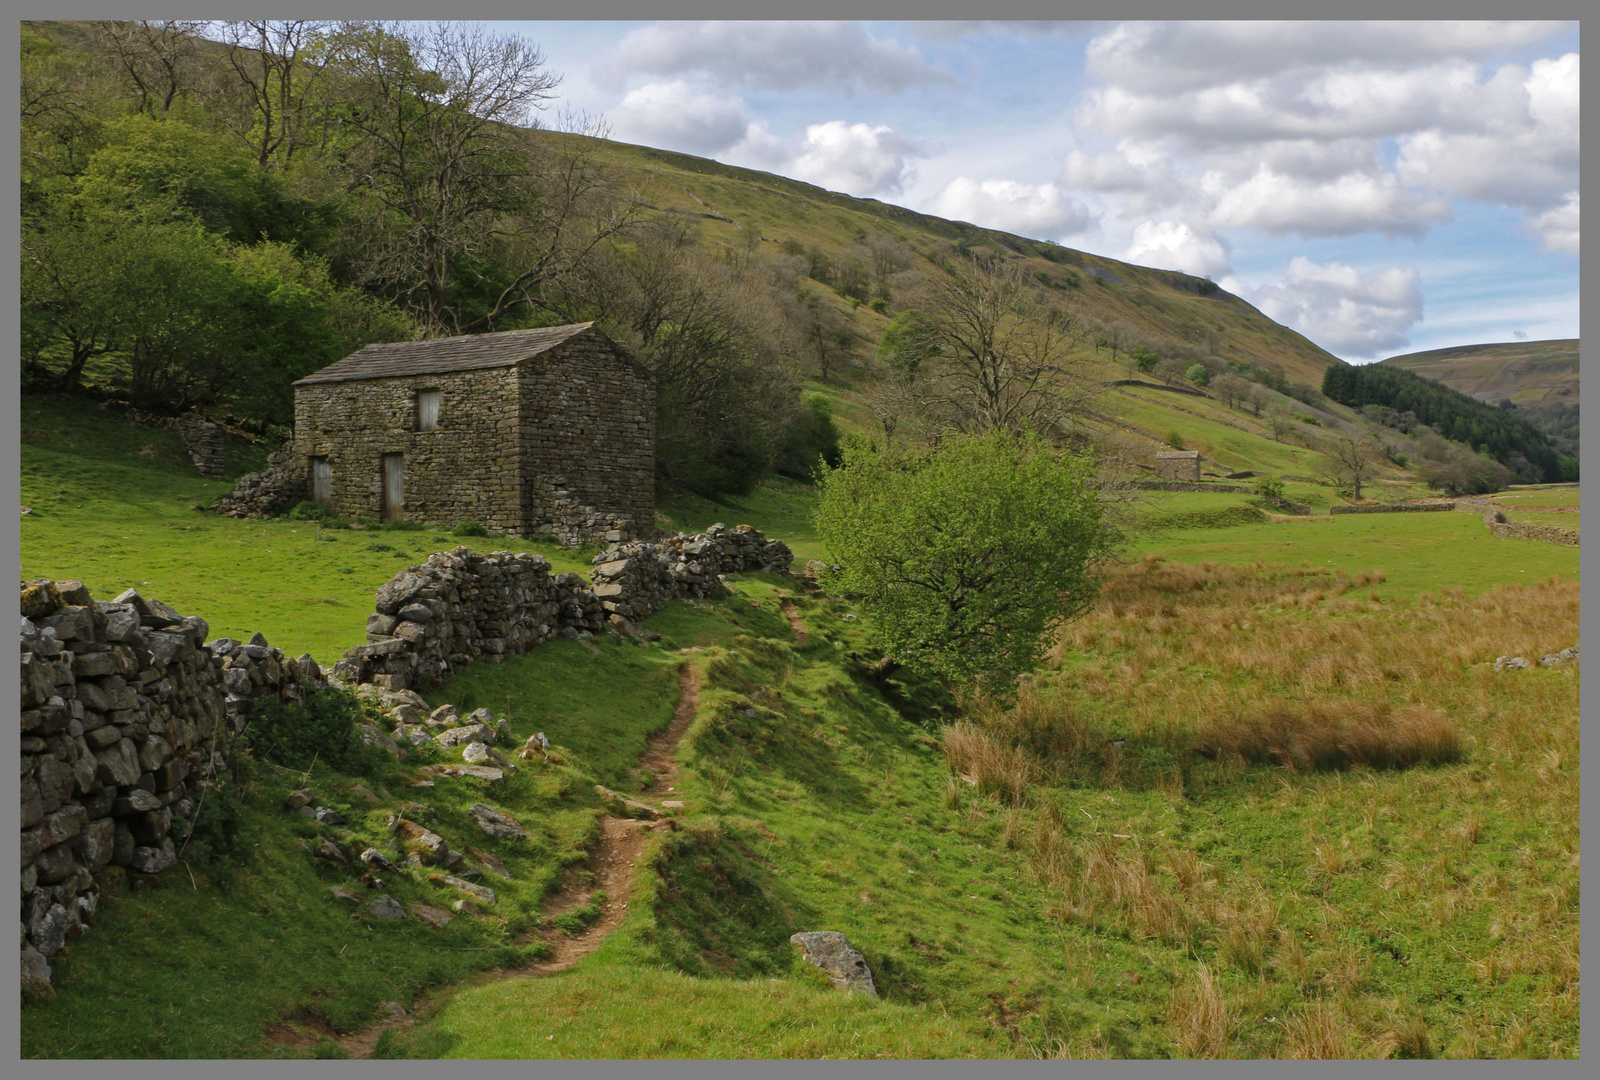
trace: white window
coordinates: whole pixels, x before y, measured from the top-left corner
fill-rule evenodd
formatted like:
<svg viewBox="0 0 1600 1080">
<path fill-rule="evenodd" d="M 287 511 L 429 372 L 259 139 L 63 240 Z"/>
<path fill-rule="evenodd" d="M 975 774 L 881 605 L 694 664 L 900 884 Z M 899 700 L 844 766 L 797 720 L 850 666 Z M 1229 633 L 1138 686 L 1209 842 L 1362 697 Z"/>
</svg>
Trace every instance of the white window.
<svg viewBox="0 0 1600 1080">
<path fill-rule="evenodd" d="M 418 393 L 417 402 L 417 431 L 424 432 L 437 430 L 442 402 L 442 390 L 423 390 Z"/>
</svg>

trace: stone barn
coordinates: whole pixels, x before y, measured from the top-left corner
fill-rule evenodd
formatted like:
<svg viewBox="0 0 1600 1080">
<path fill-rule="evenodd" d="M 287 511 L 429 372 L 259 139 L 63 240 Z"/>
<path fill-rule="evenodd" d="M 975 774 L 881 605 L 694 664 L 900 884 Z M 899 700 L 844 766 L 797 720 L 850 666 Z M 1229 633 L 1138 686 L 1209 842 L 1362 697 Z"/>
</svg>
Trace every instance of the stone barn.
<svg viewBox="0 0 1600 1080">
<path fill-rule="evenodd" d="M 1155 470 L 1158 476 L 1168 480 L 1196 482 L 1201 481 L 1200 455 L 1198 451 L 1191 450 L 1163 451 L 1155 454 Z"/>
<path fill-rule="evenodd" d="M 553 534 L 565 541 L 633 539 L 654 527 L 655 384 L 651 373 L 590 322 L 571 325 L 369 346 L 295 383 L 295 456 L 313 498 L 343 517 L 415 521 L 435 528 L 476 520 L 493 533 L 521 535 Z"/>
</svg>

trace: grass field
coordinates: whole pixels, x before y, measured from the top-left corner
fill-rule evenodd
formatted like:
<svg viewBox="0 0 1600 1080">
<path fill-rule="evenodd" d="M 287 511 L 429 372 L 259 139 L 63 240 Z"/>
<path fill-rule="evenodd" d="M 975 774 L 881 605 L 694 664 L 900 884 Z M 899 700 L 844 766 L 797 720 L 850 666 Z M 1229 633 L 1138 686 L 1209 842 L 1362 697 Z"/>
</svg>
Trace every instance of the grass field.
<svg viewBox="0 0 1600 1080">
<path fill-rule="evenodd" d="M 1093 611 L 1062 630 L 1049 662 L 1007 707 L 910 679 L 883 696 L 853 658 L 873 659 L 868 621 L 849 601 L 803 592 L 792 578 L 746 574 L 714 602 L 674 603 L 648 621 L 664 638 L 651 646 L 557 641 L 504 663 L 465 669 L 428 698 L 507 714 L 516 738 L 546 730 L 563 761 L 526 764 L 497 790 L 445 779 L 414 789 L 422 756 L 349 774 L 256 764 L 247 783 L 234 856 L 169 872 L 163 889 L 107 898 L 93 931 L 55 958 L 57 1000 L 23 1005 L 21 1053 L 29 1057 L 338 1056 L 331 1040 L 286 1050 L 269 1036 L 282 1023 L 340 1033 L 372 1021 L 381 1002 L 430 1000 L 416 1026 L 384 1037 L 382 1057 L 1574 1057 L 1578 1056 L 1578 669 L 1491 670 L 1496 655 L 1550 653 L 1579 641 L 1578 549 L 1490 537 L 1477 515 L 1453 512 L 1250 522 L 1249 497 L 1153 493 L 1140 510 L 1165 524 L 1133 535 Z M 338 651 L 357 641 L 377 583 L 451 538 L 429 532 L 349 533 L 329 542 L 291 522 L 227 522 L 187 509 L 208 494 L 171 443 L 141 429 L 76 440 L 72 407 L 39 405 L 52 437 L 24 434 L 24 575 L 80 576 L 102 597 L 127 581 L 228 633 L 263 629 L 275 645 Z M 541 903 L 587 856 L 601 811 L 594 782 L 626 791 L 643 739 L 668 721 L 684 661 L 701 671 L 700 709 L 679 750 L 682 827 L 650 840 L 623 926 L 575 969 L 543 979 L 495 977 L 536 957 Z M 284 793 L 307 782 L 348 817 L 349 842 L 382 842 L 388 813 L 407 805 L 455 846 L 480 843 L 512 873 L 487 916 L 458 918 L 442 931 L 357 916 L 328 887 L 362 891 L 352 869 L 310 855 L 318 827 L 281 809 Z M 779 482 L 729 504 L 682 498 L 659 507 L 669 524 L 750 523 L 789 542 L 800 558 L 826 557 L 810 523 L 810 489 Z M 800 929 L 842 929 L 867 958 L 883 999 L 874 1003 L 834 993 L 787 942 Z M 483 841 L 465 808 L 488 796 L 534 833 L 520 844 Z M 455 893 L 422 870 L 384 876 L 395 898 L 446 907 Z M 798 646 L 778 608 L 787 599 L 809 632 Z M 1577 498 L 1561 489 L 1507 493 L 1527 500 Z M 582 553 L 550 550 L 559 568 L 583 569 Z"/>
</svg>

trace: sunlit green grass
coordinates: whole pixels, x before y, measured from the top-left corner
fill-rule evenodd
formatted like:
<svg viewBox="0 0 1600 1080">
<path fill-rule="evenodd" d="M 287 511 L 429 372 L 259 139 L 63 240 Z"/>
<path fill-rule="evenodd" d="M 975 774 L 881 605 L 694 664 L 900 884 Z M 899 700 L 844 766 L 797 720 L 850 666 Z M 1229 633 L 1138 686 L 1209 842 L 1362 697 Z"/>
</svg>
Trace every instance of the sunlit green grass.
<svg viewBox="0 0 1600 1080">
<path fill-rule="evenodd" d="M 1171 561 L 1195 563 L 1211 561 L 1234 566 L 1262 561 L 1337 569 L 1352 573 L 1379 570 L 1387 579 L 1378 589 L 1383 596 L 1406 600 L 1446 587 L 1461 587 L 1476 594 L 1501 581 L 1538 581 L 1554 575 L 1574 581 L 1579 575 L 1578 548 L 1490 535 L 1478 515 L 1461 512 L 1352 515 L 1302 522 L 1264 523 L 1223 529 L 1173 530 L 1135 539 L 1127 551 L 1130 558 L 1157 551 Z"/>
</svg>

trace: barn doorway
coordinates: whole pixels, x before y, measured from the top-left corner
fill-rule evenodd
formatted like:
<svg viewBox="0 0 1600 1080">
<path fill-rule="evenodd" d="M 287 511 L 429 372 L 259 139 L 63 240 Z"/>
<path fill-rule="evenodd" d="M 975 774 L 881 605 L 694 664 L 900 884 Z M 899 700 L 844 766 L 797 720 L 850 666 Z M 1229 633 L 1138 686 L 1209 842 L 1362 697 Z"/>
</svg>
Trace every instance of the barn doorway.
<svg viewBox="0 0 1600 1080">
<path fill-rule="evenodd" d="M 331 508 L 332 502 L 331 467 L 328 458 L 324 456 L 312 457 L 311 500 Z"/>
<path fill-rule="evenodd" d="M 383 454 L 382 461 L 382 511 L 381 515 L 384 520 L 404 520 L 404 454 Z"/>
</svg>

